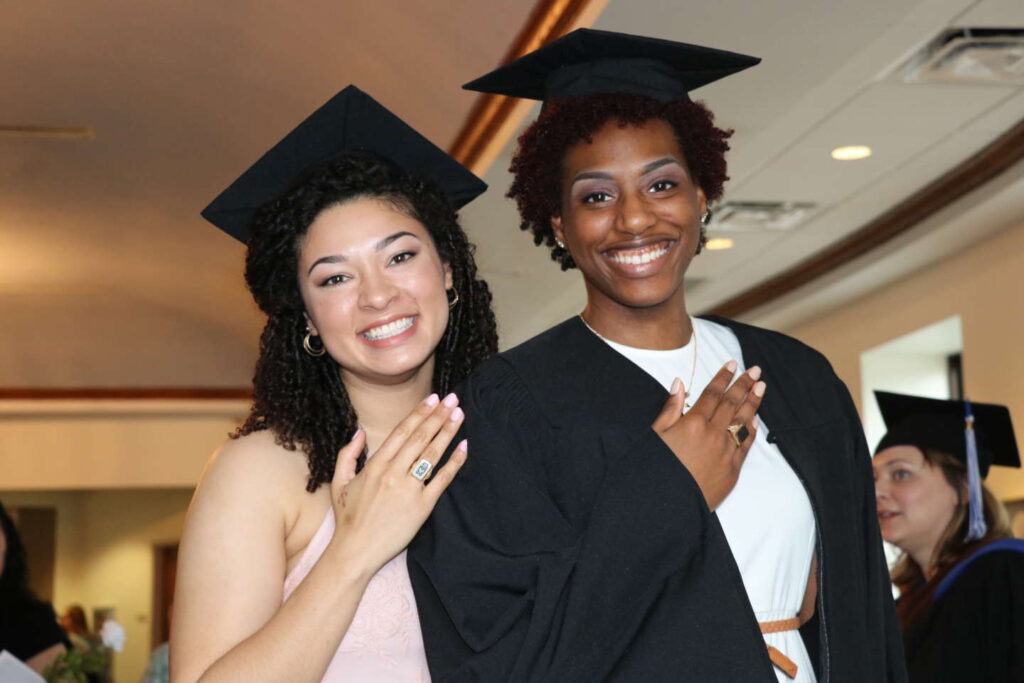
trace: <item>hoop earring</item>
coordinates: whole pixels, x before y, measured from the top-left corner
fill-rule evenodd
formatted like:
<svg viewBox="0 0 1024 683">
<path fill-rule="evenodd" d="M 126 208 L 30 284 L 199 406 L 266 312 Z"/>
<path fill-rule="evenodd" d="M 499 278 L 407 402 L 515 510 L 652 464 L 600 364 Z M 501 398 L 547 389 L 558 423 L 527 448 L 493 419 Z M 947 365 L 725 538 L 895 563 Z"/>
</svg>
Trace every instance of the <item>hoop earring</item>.
<svg viewBox="0 0 1024 683">
<path fill-rule="evenodd" d="M 322 344 L 318 349 L 313 347 L 312 342 L 314 336 L 311 331 L 307 329 L 307 333 L 303 339 L 302 345 L 306 353 L 313 357 L 318 357 L 322 356 L 326 353 L 326 349 Z"/>
<path fill-rule="evenodd" d="M 448 304 L 449 310 L 453 309 L 460 301 L 460 296 L 457 290 L 453 286 L 453 288 L 446 291 L 446 296 L 448 300 Z M 451 298 L 450 293 L 454 293 L 454 299 Z"/>
<path fill-rule="evenodd" d="M 703 227 L 709 224 L 712 216 L 710 209 L 706 209 L 704 213 L 700 218 L 700 222 Z"/>
</svg>

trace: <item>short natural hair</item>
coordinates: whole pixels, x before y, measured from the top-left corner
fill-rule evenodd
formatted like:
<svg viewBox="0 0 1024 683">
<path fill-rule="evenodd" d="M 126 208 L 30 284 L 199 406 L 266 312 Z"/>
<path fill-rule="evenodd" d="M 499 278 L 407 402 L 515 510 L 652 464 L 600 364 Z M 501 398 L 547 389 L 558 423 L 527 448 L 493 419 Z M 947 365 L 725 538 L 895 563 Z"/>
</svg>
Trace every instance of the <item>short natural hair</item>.
<svg viewBox="0 0 1024 683">
<path fill-rule="evenodd" d="M 557 244 L 550 221 L 560 210 L 562 175 L 565 156 L 571 147 L 580 142 L 590 142 L 594 134 L 609 120 L 618 120 L 622 126 L 639 126 L 653 119 L 662 119 L 671 126 L 681 147 L 689 170 L 710 202 L 719 199 L 728 176 L 725 155 L 729 148 L 727 141 L 734 131 L 720 129 L 714 125 L 712 113 L 701 102 L 683 101 L 664 103 L 640 95 L 600 94 L 578 96 L 547 102 L 537 120 L 521 135 L 510 169 L 515 177 L 507 195 L 515 200 L 521 217 L 521 230 L 532 232 L 535 244 L 549 246 L 552 260 L 559 262 L 563 270 L 576 267 L 568 251 Z"/>
</svg>

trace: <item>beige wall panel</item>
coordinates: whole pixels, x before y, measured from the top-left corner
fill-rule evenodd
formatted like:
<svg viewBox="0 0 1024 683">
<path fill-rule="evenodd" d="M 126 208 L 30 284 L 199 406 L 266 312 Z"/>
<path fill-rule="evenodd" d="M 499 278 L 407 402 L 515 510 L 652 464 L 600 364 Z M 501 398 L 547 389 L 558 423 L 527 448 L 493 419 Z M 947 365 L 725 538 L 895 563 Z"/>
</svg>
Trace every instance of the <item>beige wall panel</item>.
<svg viewBox="0 0 1024 683">
<path fill-rule="evenodd" d="M 194 487 L 208 457 L 238 425 L 238 417 L 221 414 L 128 414 L 74 413 L 6 414 L 0 405 L 0 488 L 9 490 L 26 489 L 46 490 L 151 487 Z"/>
<path fill-rule="evenodd" d="M 979 401 L 1007 404 L 1014 418 L 1019 446 L 1024 436 L 1024 289 L 1020 275 L 1024 272 L 1024 223 L 1000 233 L 966 251 L 831 312 L 786 331 L 815 347 L 827 356 L 858 402 L 860 398 L 860 356 L 864 351 L 952 315 L 960 315 L 963 322 L 963 354 L 965 389 L 967 396 Z M 1024 499 L 1024 471 L 994 468 L 987 481 L 991 489 L 1004 500 Z"/>
</svg>

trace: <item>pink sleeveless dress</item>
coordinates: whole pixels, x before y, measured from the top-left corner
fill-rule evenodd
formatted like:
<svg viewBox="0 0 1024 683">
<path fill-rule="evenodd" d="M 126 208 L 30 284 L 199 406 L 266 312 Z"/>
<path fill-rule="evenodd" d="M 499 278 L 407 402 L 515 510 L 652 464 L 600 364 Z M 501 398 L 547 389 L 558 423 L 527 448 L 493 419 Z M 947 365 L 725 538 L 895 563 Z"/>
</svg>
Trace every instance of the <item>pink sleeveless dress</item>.
<svg viewBox="0 0 1024 683">
<path fill-rule="evenodd" d="M 354 682 L 365 683 L 426 683 L 430 681 L 417 609 L 406 565 L 406 552 L 404 551 L 384 566 L 371 580 L 359 604 L 353 620 L 322 680 L 331 683 Z M 321 556 L 335 531 L 334 511 L 329 509 L 326 517 L 291 572 L 286 577 L 283 589 L 283 602 L 287 599 L 309 573 Z"/>
</svg>

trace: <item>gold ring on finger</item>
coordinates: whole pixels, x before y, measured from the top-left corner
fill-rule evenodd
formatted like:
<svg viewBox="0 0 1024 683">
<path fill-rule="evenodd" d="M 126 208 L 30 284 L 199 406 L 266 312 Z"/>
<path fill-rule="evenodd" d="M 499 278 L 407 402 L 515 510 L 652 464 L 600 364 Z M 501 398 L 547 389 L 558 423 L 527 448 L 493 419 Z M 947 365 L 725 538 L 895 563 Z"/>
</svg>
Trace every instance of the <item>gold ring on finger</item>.
<svg viewBox="0 0 1024 683">
<path fill-rule="evenodd" d="M 429 460 L 425 459 L 421 459 L 410 469 L 409 473 L 411 476 L 419 481 L 423 481 L 430 472 L 433 466 Z"/>
<path fill-rule="evenodd" d="M 749 436 L 749 432 L 744 424 L 735 424 L 730 426 L 726 429 L 730 434 L 736 446 L 741 447 L 744 440 Z"/>
</svg>

